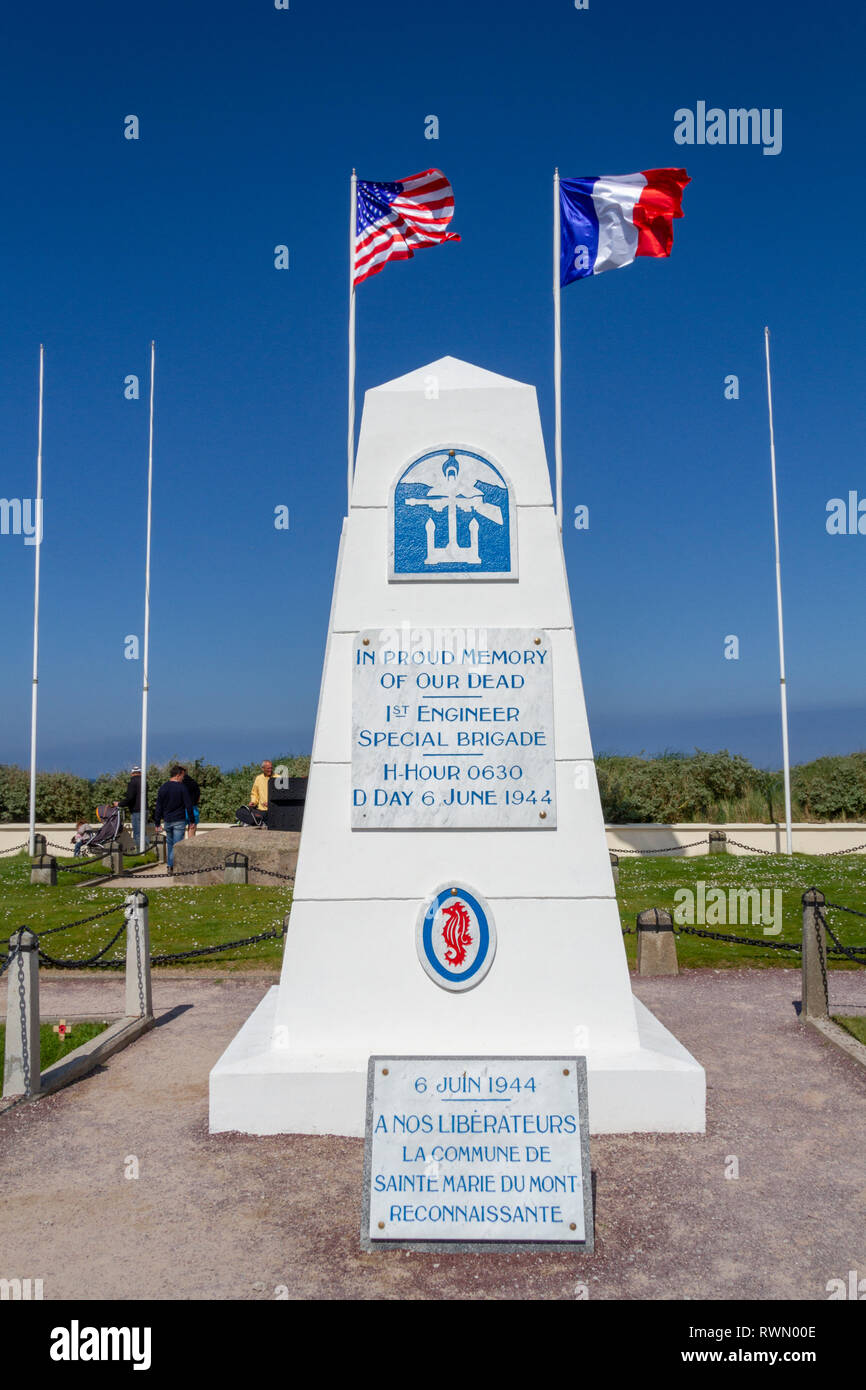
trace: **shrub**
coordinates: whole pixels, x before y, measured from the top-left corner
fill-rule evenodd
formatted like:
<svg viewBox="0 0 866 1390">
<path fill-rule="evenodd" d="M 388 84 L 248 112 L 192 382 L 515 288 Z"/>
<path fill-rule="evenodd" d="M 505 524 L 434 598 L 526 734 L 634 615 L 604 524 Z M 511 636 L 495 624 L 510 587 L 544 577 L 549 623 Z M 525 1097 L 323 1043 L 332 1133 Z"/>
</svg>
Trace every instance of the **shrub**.
<svg viewBox="0 0 866 1390">
<path fill-rule="evenodd" d="M 792 795 L 810 818 L 823 820 L 846 819 L 863 820 L 866 816 L 866 753 L 861 752 L 843 757 L 825 757 L 792 769 Z"/>
<path fill-rule="evenodd" d="M 670 749 L 657 757 L 598 755 L 596 764 L 604 817 L 609 823 L 648 822 L 780 820 L 784 813 L 782 774 L 755 768 L 748 760 L 725 749 L 713 753 L 698 749 L 691 756 Z M 792 768 L 792 800 L 795 820 L 827 820 L 866 819 L 866 755 L 866 751 L 844 756 L 825 757 Z M 129 781 L 129 770 L 120 770 L 91 780 L 62 772 L 37 774 L 36 819 L 43 823 L 95 820 L 95 806 L 121 799 Z M 233 823 L 238 806 L 247 803 L 260 764 L 252 763 L 225 771 L 200 759 L 173 758 L 163 765 L 151 764 L 148 769 L 148 809 L 152 817 L 158 787 L 167 779 L 172 762 L 181 762 L 202 787 L 201 819 L 218 823 Z M 29 814 L 29 772 L 21 767 L 0 764 L 0 822 L 27 822 Z M 276 766 L 285 766 L 290 777 L 309 773 L 310 757 L 283 756 L 274 760 Z"/>
</svg>

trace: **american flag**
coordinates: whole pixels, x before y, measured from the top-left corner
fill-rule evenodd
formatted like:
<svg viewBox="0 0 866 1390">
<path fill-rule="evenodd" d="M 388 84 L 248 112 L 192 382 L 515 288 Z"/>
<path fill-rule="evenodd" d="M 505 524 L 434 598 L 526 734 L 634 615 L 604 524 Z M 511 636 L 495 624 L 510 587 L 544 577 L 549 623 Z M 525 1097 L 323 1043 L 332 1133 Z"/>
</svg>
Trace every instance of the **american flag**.
<svg viewBox="0 0 866 1390">
<path fill-rule="evenodd" d="M 355 251 L 355 286 L 380 271 L 389 259 L 412 259 L 415 250 L 450 240 L 460 241 L 459 236 L 446 230 L 454 211 L 453 189 L 441 170 L 431 169 L 395 182 L 379 182 L 357 181 L 357 213 Z"/>
</svg>

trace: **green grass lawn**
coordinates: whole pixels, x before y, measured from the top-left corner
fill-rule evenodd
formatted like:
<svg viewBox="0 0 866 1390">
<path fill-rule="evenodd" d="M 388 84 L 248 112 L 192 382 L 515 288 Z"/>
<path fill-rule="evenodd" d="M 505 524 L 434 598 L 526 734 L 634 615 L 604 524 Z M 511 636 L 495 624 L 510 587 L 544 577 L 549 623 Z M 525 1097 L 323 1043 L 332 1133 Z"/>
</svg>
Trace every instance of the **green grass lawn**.
<svg viewBox="0 0 866 1390">
<path fill-rule="evenodd" d="M 844 1028 L 856 1039 L 860 1042 L 866 1044 L 866 1017 L 862 1016 L 840 1016 L 834 1015 L 832 1020 Z"/>
<path fill-rule="evenodd" d="M 259 887 L 251 884 L 155 889 L 148 896 L 151 949 L 154 954 L 171 953 L 255 935 L 281 926 L 291 903 L 291 887 Z M 4 955 L 9 935 L 23 924 L 37 931 L 81 919 L 123 900 L 129 890 L 88 886 L 87 875 L 59 874 L 57 887 L 29 884 L 29 859 L 24 854 L 0 859 L 0 939 Z M 86 959 L 102 948 L 123 923 L 122 912 L 44 939 L 43 948 L 51 956 L 67 959 Z M 176 963 L 180 968 L 280 968 L 283 940 L 275 939 L 208 957 L 193 958 Z M 126 943 L 122 935 L 107 958 L 124 956 Z"/>
<path fill-rule="evenodd" d="M 802 932 L 802 893 L 811 886 L 821 890 L 827 899 L 866 913 L 866 857 L 863 853 L 827 858 L 800 854 L 763 856 L 705 855 L 693 858 L 680 855 L 621 856 L 618 896 L 622 926 L 634 929 L 637 913 L 646 908 L 657 907 L 675 911 L 677 889 L 690 889 L 696 894 L 699 879 L 707 888 L 779 890 L 782 932 L 767 941 L 800 941 Z M 677 932 L 677 948 L 679 965 L 721 968 L 737 966 L 761 967 L 787 965 L 799 967 L 799 954 L 746 946 L 734 946 Z M 845 945 L 866 944 L 866 919 L 827 909 L 827 921 Z M 755 938 L 763 937 L 763 925 L 694 923 L 704 929 Z M 626 947 L 630 964 L 635 964 L 636 936 L 626 936 Z M 859 968 L 854 963 L 831 961 L 832 968 Z"/>
<path fill-rule="evenodd" d="M 61 1038 L 59 1034 L 54 1032 L 54 1023 L 43 1023 L 40 1027 L 40 1066 L 43 1071 L 49 1066 L 61 1059 L 84 1043 L 97 1036 L 109 1026 L 108 1021 L 75 1021 L 70 1026 L 71 1031 Z M 0 1024 L 0 1056 L 5 1056 L 5 1025 Z"/>
<path fill-rule="evenodd" d="M 767 940 L 800 941 L 802 892 L 814 885 L 829 899 L 866 912 L 866 854 L 824 859 L 804 855 L 786 856 L 621 856 L 618 897 L 622 926 L 634 929 L 637 912 L 649 907 L 675 909 L 677 889 L 696 889 L 700 879 L 709 887 L 780 890 L 782 933 Z M 280 927 L 291 904 L 290 886 L 261 887 L 251 884 L 153 890 L 149 896 L 152 951 L 157 954 L 208 946 Z M 124 889 L 88 887 L 85 875 L 61 874 L 57 888 L 29 885 L 29 860 L 25 855 L 0 859 L 0 939 L 4 941 L 20 924 L 43 929 L 90 915 L 125 897 Z M 710 941 L 677 933 L 678 956 L 681 966 L 732 967 L 800 966 L 798 954 Z M 45 939 L 46 952 L 59 957 L 84 959 L 102 947 L 121 924 L 121 914 Z M 178 962 L 183 969 L 279 968 L 284 942 L 274 939 L 221 954 Z M 828 920 L 845 945 L 866 943 L 866 920 L 828 910 Z M 734 935 L 763 937 L 762 925 L 722 923 L 708 928 Z M 631 933 L 625 939 L 629 962 L 634 965 L 636 938 Z M 832 961 L 832 968 L 858 969 L 853 963 Z M 110 955 L 123 955 L 123 937 Z"/>
</svg>

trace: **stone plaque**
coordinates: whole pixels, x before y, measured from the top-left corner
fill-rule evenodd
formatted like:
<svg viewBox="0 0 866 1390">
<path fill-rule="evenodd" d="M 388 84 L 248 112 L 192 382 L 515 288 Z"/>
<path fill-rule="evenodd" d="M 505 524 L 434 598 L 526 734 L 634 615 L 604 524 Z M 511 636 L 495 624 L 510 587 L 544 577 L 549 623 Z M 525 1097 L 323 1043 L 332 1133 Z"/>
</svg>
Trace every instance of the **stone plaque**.
<svg viewBox="0 0 866 1390">
<path fill-rule="evenodd" d="M 361 1243 L 366 1250 L 386 1245 L 432 1250 L 566 1248 L 588 1251 L 594 1247 L 585 1057 L 376 1057 L 369 1060 L 363 1209 Z"/>
<path fill-rule="evenodd" d="M 544 631 L 528 628 L 491 628 L 474 630 L 366 631 L 358 635 L 354 646 L 351 817 L 352 829 L 543 829 L 556 827 L 551 647 Z"/>
</svg>

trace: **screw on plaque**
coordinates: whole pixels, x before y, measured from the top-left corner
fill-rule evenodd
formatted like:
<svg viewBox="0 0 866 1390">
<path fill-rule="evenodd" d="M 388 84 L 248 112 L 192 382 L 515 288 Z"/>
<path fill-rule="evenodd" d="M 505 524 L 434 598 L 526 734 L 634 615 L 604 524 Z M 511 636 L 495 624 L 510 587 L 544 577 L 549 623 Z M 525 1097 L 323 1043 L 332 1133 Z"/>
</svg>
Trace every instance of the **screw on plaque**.
<svg viewBox="0 0 866 1390">
<path fill-rule="evenodd" d="M 387 1075 L 389 1074 L 389 1070 L 387 1067 L 382 1069 L 382 1073 L 383 1075 Z"/>
<path fill-rule="evenodd" d="M 366 638 L 362 639 L 362 644 L 366 646 L 369 645 L 369 638 Z"/>
<path fill-rule="evenodd" d="M 379 1229 L 383 1229 L 385 1228 L 385 1224 L 382 1220 L 378 1222 L 378 1227 Z"/>
<path fill-rule="evenodd" d="M 563 1075 L 567 1077 L 570 1073 L 569 1069 L 565 1068 L 567 1069 L 563 1069 Z"/>
<path fill-rule="evenodd" d="M 541 819 L 542 819 L 546 818 L 546 814 L 547 814 L 544 810 L 539 813 Z"/>
<path fill-rule="evenodd" d="M 540 645 L 541 643 L 541 638 L 537 636 L 534 640 L 534 644 L 536 645 Z"/>
<path fill-rule="evenodd" d="M 569 1227 L 572 1231 L 576 1230 L 576 1223 L 570 1223 L 570 1227 Z"/>
</svg>

